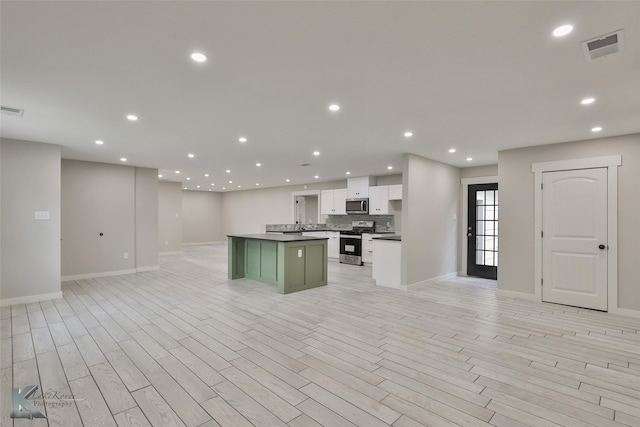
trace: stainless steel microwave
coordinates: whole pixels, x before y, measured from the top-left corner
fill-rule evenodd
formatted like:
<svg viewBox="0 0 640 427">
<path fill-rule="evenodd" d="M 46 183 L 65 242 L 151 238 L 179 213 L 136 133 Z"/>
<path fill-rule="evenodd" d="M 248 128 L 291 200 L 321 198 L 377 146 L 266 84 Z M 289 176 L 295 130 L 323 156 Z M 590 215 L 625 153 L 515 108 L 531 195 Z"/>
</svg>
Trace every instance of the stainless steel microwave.
<svg viewBox="0 0 640 427">
<path fill-rule="evenodd" d="M 369 198 L 351 198 L 346 200 L 346 214 L 369 214 Z"/>
</svg>

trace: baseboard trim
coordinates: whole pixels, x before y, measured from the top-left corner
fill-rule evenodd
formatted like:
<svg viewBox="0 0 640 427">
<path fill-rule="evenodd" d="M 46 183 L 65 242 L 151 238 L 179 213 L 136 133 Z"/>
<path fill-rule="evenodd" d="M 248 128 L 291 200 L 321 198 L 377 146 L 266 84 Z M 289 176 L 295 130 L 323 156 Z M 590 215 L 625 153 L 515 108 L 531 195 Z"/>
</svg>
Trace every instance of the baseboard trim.
<svg viewBox="0 0 640 427">
<path fill-rule="evenodd" d="M 496 290 L 496 295 L 501 297 L 514 298 L 522 299 L 537 302 L 541 302 L 537 299 L 535 294 L 532 294 L 514 291 L 499 289 Z"/>
<path fill-rule="evenodd" d="M 215 244 L 226 243 L 226 241 L 208 241 L 206 242 L 187 243 L 183 243 L 182 246 L 191 246 L 208 245 Z"/>
<path fill-rule="evenodd" d="M 422 281 L 413 283 L 409 285 L 399 287 L 402 290 L 415 290 L 424 287 L 446 280 L 456 277 L 458 273 L 456 272 L 452 272 L 447 274 L 436 277 Z"/>
<path fill-rule="evenodd" d="M 181 255 L 184 253 L 181 251 L 169 251 L 165 252 L 159 252 L 159 255 Z"/>
<path fill-rule="evenodd" d="M 20 304 L 27 304 L 56 299 L 59 299 L 63 297 L 61 290 L 57 292 L 29 296 L 10 298 L 0 300 L 0 305 L 1 307 Z"/>
<path fill-rule="evenodd" d="M 640 311 L 636 310 L 621 308 L 612 308 L 607 311 L 611 314 L 625 316 L 627 317 L 640 318 Z"/>
<path fill-rule="evenodd" d="M 160 266 L 158 265 L 154 265 L 156 266 L 152 266 L 136 268 L 136 272 L 141 273 L 139 272 L 155 271 L 160 269 Z"/>
<path fill-rule="evenodd" d="M 133 274 L 137 272 L 136 269 L 127 269 L 125 270 L 119 270 L 103 272 L 90 273 L 86 274 L 74 275 L 62 276 L 61 279 L 64 283 L 64 281 L 80 280 L 101 277 L 117 276 L 118 275 Z"/>
</svg>

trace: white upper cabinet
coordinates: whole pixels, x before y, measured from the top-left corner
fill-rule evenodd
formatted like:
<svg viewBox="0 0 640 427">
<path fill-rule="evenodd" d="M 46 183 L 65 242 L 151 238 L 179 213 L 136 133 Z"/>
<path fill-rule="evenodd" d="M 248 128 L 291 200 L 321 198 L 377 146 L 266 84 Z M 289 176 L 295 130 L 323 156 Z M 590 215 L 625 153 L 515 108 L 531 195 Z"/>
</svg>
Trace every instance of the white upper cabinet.
<svg viewBox="0 0 640 427">
<path fill-rule="evenodd" d="M 385 215 L 389 214 L 389 186 L 377 186 L 369 188 L 369 215 Z"/>
<path fill-rule="evenodd" d="M 401 183 L 396 185 L 390 185 L 389 188 L 389 200 L 402 200 L 402 191 L 403 187 Z"/>
<path fill-rule="evenodd" d="M 321 191 L 321 214 L 326 215 L 346 215 L 346 207 L 347 189 L 336 189 L 334 190 L 325 190 Z"/>
<path fill-rule="evenodd" d="M 366 177 L 349 178 L 347 182 L 348 198 L 369 198 L 369 188 L 372 181 L 371 177 L 366 176 Z"/>
</svg>

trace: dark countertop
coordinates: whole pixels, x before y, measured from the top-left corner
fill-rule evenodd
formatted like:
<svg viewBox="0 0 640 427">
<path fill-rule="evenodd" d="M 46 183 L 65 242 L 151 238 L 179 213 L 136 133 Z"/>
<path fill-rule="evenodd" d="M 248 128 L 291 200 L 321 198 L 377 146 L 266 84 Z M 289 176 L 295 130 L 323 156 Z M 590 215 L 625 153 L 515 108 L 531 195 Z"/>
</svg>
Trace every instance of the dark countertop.
<svg viewBox="0 0 640 427">
<path fill-rule="evenodd" d="M 270 230 L 266 233 L 272 233 L 293 234 L 297 234 L 305 232 L 322 232 L 327 231 L 332 232 L 351 231 L 347 229 L 312 229 L 308 230 Z M 396 231 L 372 231 L 370 232 L 365 232 L 362 234 L 394 234 Z"/>
<path fill-rule="evenodd" d="M 401 240 L 401 236 L 399 235 L 392 235 L 390 236 L 374 237 L 373 240 L 381 240 L 392 241 L 396 241 L 400 242 Z"/>
<path fill-rule="evenodd" d="M 310 241 L 311 240 L 328 240 L 328 237 L 305 236 L 296 234 L 257 234 L 235 235 L 227 235 L 227 237 L 242 238 L 258 240 L 263 240 L 281 242 Z"/>
</svg>

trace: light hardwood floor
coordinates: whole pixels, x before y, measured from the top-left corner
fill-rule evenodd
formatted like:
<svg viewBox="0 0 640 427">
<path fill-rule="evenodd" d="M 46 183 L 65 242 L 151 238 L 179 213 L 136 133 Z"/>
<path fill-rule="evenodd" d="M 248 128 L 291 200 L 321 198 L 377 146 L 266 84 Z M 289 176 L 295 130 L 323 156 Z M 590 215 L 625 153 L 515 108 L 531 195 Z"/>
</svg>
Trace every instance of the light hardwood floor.
<svg viewBox="0 0 640 427">
<path fill-rule="evenodd" d="M 640 426 L 640 320 L 563 306 L 496 297 L 494 281 L 459 278 L 414 291 L 404 292 L 374 286 L 370 268 L 330 263 L 328 286 L 288 295 L 278 295 L 275 287 L 243 279 L 227 281 L 226 245 L 186 247 L 183 254 L 162 256 L 160 271 L 63 283 L 63 299 L 1 308 L 1 426 L 163 426 L 387 426 L 405 427 L 422 426 Z M 10 420 L 11 387 L 24 387 L 35 383 L 51 399 L 44 406 L 48 419 Z M 56 401 L 56 395 L 77 400 Z"/>
</svg>

